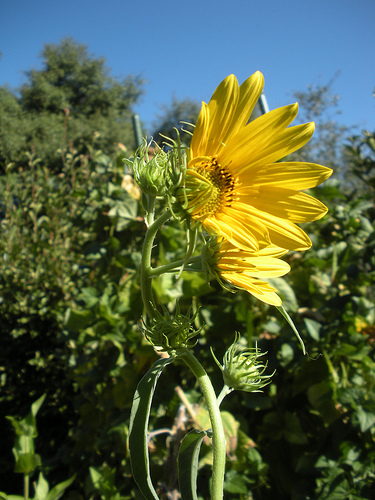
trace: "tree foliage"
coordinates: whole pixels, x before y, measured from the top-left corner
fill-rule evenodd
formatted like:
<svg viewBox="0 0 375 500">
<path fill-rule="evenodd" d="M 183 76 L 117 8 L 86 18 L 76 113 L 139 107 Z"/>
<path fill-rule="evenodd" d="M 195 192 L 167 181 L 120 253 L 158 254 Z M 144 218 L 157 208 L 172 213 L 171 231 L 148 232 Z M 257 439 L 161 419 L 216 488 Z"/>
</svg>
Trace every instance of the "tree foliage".
<svg viewBox="0 0 375 500">
<path fill-rule="evenodd" d="M 96 133 L 97 145 L 110 153 L 114 152 L 116 143 L 123 143 L 132 150 L 135 146 L 131 121 L 132 107 L 142 93 L 142 80 L 138 77 L 130 76 L 121 80 L 111 77 L 103 59 L 91 56 L 84 45 L 75 42 L 69 38 L 56 45 L 47 43 L 41 55 L 43 63 L 42 69 L 27 72 L 28 82 L 21 87 L 17 96 L 4 87 L 0 89 L 2 97 L 1 111 L 0 162 L 3 166 L 11 162 L 28 164 L 23 152 L 25 148 L 34 151 L 50 167 L 61 166 L 58 149 L 65 146 L 71 145 L 83 154 L 87 153 L 87 145 Z"/>
<path fill-rule="evenodd" d="M 200 109 L 200 104 L 196 101 L 189 99 L 178 100 L 176 97 L 173 97 L 171 104 L 162 106 L 161 111 L 154 124 L 154 130 L 152 135 L 155 141 L 161 146 L 165 140 L 164 137 L 174 138 L 176 134 L 175 129 L 176 127 L 179 131 L 182 139 L 186 144 L 190 144 L 190 135 L 183 130 L 191 131 L 191 127 L 185 124 L 190 124 L 194 125 L 196 123 Z"/>
<path fill-rule="evenodd" d="M 314 121 L 316 125 L 315 133 L 309 144 L 306 145 L 298 156 L 301 157 L 307 161 L 314 162 L 328 166 L 334 169 L 336 176 L 344 174 L 346 167 L 342 153 L 343 142 L 347 137 L 350 129 L 346 126 L 338 123 L 337 118 L 340 113 L 339 102 L 339 96 L 332 91 L 332 87 L 336 78 L 340 75 L 336 74 L 328 83 L 324 84 L 309 85 L 305 91 L 296 91 L 292 94 L 299 104 L 299 120 L 302 122 Z"/>
</svg>

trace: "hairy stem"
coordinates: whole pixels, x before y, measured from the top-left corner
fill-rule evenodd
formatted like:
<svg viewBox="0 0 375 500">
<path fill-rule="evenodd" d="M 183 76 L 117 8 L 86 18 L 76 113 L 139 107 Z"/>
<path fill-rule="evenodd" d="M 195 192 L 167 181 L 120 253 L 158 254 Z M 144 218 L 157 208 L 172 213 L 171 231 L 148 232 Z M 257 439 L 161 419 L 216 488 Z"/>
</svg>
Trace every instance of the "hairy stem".
<svg viewBox="0 0 375 500">
<path fill-rule="evenodd" d="M 147 314 L 151 317 L 155 316 L 156 305 L 153 296 L 152 289 L 151 270 L 152 272 L 151 261 L 151 257 L 154 240 L 157 233 L 164 223 L 170 219 L 171 215 L 170 211 L 166 211 L 148 227 L 143 246 L 141 266 L 141 290 L 143 302 L 145 306 Z"/>
</svg>

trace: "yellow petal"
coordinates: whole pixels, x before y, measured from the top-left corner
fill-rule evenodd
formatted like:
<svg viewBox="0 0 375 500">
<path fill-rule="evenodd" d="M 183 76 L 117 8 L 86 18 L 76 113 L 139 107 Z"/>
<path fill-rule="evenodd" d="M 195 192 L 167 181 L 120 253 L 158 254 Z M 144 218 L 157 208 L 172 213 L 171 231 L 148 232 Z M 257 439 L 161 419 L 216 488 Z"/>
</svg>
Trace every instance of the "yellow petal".
<svg viewBox="0 0 375 500">
<path fill-rule="evenodd" d="M 216 155 L 222 147 L 223 140 L 232 122 L 235 110 L 236 110 L 239 96 L 239 87 L 237 79 L 234 75 L 230 75 L 222 81 L 213 94 L 208 104 L 208 108 L 209 118 L 207 130 L 207 145 L 205 155 Z M 194 130 L 193 137 L 195 132 Z"/>
<path fill-rule="evenodd" d="M 247 163 L 261 151 L 274 142 L 277 138 L 295 118 L 298 112 L 298 103 L 275 109 L 259 117 L 251 122 L 228 141 L 219 158 L 222 165 L 232 164 L 234 169 L 237 164 Z"/>
<path fill-rule="evenodd" d="M 223 138 L 223 143 L 227 144 L 231 137 L 236 135 L 247 123 L 254 108 L 261 94 L 264 84 L 264 76 L 258 71 L 250 76 L 240 87 L 238 103 L 233 116 L 231 124 Z"/>
<path fill-rule="evenodd" d="M 304 162 L 279 162 L 266 165 L 263 165 L 256 169 L 253 168 L 249 169 L 246 181 L 250 186 L 262 186 L 271 185 L 275 187 L 281 187 L 298 190 L 311 188 L 320 184 L 329 178 L 333 171 L 329 168 L 317 164 Z M 246 185 L 239 190 L 246 195 Z"/>
<path fill-rule="evenodd" d="M 231 219 L 222 214 L 220 219 L 214 218 L 208 218 L 202 222 L 207 231 L 224 237 L 234 245 L 249 250 L 258 250 L 259 246 L 258 240 L 254 234 L 248 230 L 248 228 L 239 223 L 234 225 Z"/>
<path fill-rule="evenodd" d="M 277 258 L 278 258 L 284 255 L 288 252 L 288 250 L 277 246 L 275 245 L 269 245 L 264 248 L 260 249 L 258 253 L 259 253 L 260 256 L 271 256 Z"/>
<path fill-rule="evenodd" d="M 268 304 L 276 306 L 280 306 L 282 302 L 280 298 L 277 294 L 275 289 L 267 283 L 247 276 L 243 273 L 222 273 L 222 277 L 226 280 L 234 285 L 247 291 L 254 296 L 260 300 Z"/>
<path fill-rule="evenodd" d="M 305 124 L 299 125 L 288 128 L 275 137 L 265 148 L 254 153 L 251 158 L 246 161 L 246 152 L 242 150 L 242 159 L 240 156 L 234 160 L 238 165 L 232 165 L 236 169 L 236 173 L 241 175 L 245 170 L 259 168 L 265 164 L 269 164 L 274 162 L 299 149 L 307 143 L 311 139 L 316 125 L 312 122 Z"/>
<path fill-rule="evenodd" d="M 267 228 L 270 238 L 272 244 L 290 250 L 306 250 L 311 247 L 311 241 L 305 232 L 297 226 L 294 223 L 259 210 L 254 207 L 241 203 L 237 203 L 236 206 L 245 213 L 247 212 L 250 216 L 254 217 Z"/>
<path fill-rule="evenodd" d="M 216 266 L 222 271 L 244 272 L 248 276 L 256 278 L 256 277 L 267 278 L 278 277 L 283 276 L 290 271 L 290 265 L 280 259 L 269 257 L 261 257 L 257 256 L 245 258 L 243 261 L 232 257 L 223 256 Z"/>
<path fill-rule="evenodd" d="M 262 247 L 271 243 L 266 226 L 256 217 L 249 214 L 247 210 L 243 211 L 237 209 L 238 204 L 236 204 L 236 208 L 227 207 L 223 213 L 217 214 L 216 220 L 226 224 L 232 228 L 237 233 L 241 234 L 241 239 L 227 238 L 234 245 L 245 250 L 258 250 L 260 244 Z"/>
<path fill-rule="evenodd" d="M 249 257 L 246 262 L 255 266 L 254 269 L 250 269 L 245 271 L 245 275 L 246 274 L 252 277 L 257 277 L 268 278 L 284 276 L 286 274 L 290 271 L 290 267 L 288 263 L 279 259 L 270 257 Z"/>
<path fill-rule="evenodd" d="M 280 218 L 287 219 L 293 222 L 298 223 L 308 222 L 321 219 L 328 211 L 327 207 L 317 199 L 305 193 L 292 190 L 269 186 L 265 187 L 261 186 L 257 195 L 245 196 L 240 197 L 241 202 L 252 206 L 261 211 L 266 212 Z"/>
<path fill-rule="evenodd" d="M 207 131 L 209 116 L 208 111 L 208 107 L 206 103 L 202 102 L 202 106 L 197 122 L 195 126 L 193 135 L 191 140 L 190 151 L 190 157 L 193 158 L 200 156 L 204 156 L 206 151 L 207 143 Z"/>
</svg>

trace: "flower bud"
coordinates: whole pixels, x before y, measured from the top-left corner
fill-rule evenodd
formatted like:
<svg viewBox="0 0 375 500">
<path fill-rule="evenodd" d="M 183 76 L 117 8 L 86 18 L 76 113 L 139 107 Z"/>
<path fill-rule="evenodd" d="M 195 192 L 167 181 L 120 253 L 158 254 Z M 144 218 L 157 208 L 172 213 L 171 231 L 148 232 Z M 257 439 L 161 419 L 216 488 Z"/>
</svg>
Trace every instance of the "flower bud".
<svg viewBox="0 0 375 500">
<path fill-rule="evenodd" d="M 267 367 L 267 363 L 264 364 L 257 359 L 267 353 L 261 353 L 257 347 L 245 349 L 239 344 L 239 334 L 237 334 L 234 343 L 229 347 L 224 356 L 222 366 L 213 354 L 214 359 L 220 368 L 223 374 L 224 383 L 230 388 L 247 392 L 261 392 L 261 389 L 270 383 L 272 375 L 262 375 Z"/>
<path fill-rule="evenodd" d="M 139 157 L 134 157 L 132 167 L 134 171 L 135 180 L 145 194 L 152 196 L 164 196 L 168 189 L 168 182 L 167 178 L 169 173 L 169 155 L 162 150 L 145 143 L 138 149 Z"/>
<path fill-rule="evenodd" d="M 152 320 L 150 325 L 145 325 L 144 328 L 145 335 L 148 341 L 153 345 L 163 351 L 171 352 L 181 348 L 192 348 L 197 343 L 191 340 L 200 333 L 203 328 L 195 329 L 193 324 L 198 312 L 196 312 L 191 318 L 190 314 L 190 310 L 186 316 L 180 314 L 178 304 L 173 318 L 165 308 L 162 314 L 156 311 L 155 316 Z"/>
</svg>

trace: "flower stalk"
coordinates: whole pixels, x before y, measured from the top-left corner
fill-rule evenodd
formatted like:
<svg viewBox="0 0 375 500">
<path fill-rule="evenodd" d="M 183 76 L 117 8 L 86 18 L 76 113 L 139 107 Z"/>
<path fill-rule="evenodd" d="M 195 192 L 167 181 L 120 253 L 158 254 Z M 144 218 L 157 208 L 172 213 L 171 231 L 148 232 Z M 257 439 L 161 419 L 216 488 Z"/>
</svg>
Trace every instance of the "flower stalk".
<svg viewBox="0 0 375 500">
<path fill-rule="evenodd" d="M 141 265 L 141 287 L 142 299 L 147 313 L 151 318 L 155 316 L 155 311 L 157 311 L 157 307 L 153 296 L 152 289 L 151 270 L 152 272 L 151 261 L 152 250 L 155 237 L 159 229 L 170 219 L 171 215 L 170 211 L 166 211 L 148 227 L 143 245 Z"/>
<path fill-rule="evenodd" d="M 223 424 L 220 413 L 218 401 L 210 379 L 206 372 L 197 359 L 189 349 L 185 349 L 178 355 L 182 359 L 190 369 L 196 378 L 199 384 L 205 399 L 211 423 L 213 436 L 212 440 L 213 448 L 212 485 L 211 494 L 211 500 L 221 500 L 223 497 L 223 491 L 226 456 L 226 442 Z"/>
</svg>

